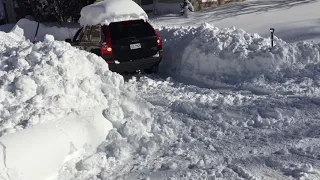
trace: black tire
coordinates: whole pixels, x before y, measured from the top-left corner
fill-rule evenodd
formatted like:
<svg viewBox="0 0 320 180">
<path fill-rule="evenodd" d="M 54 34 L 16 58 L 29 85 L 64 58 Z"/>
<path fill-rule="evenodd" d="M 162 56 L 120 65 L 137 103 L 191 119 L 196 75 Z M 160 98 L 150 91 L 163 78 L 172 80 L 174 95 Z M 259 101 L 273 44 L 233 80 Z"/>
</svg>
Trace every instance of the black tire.
<svg viewBox="0 0 320 180">
<path fill-rule="evenodd" d="M 156 65 L 148 69 L 146 69 L 143 71 L 147 74 L 150 74 L 157 73 L 159 69 L 159 64 Z"/>
</svg>

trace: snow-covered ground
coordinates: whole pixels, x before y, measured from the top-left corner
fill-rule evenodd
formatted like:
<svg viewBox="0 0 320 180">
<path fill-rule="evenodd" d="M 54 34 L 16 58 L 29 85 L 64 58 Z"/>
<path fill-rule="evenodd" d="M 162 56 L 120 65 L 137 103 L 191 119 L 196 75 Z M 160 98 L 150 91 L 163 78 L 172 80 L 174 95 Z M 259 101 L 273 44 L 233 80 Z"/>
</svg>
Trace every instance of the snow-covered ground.
<svg viewBox="0 0 320 180">
<path fill-rule="evenodd" d="M 41 180 L 56 174 L 68 155 L 74 152 L 90 151 L 97 148 L 113 128 L 122 128 L 123 135 L 134 136 L 132 140 L 146 134 L 148 124 L 152 122 L 148 108 L 150 104 L 141 98 L 125 84 L 122 76 L 108 70 L 108 66 L 102 58 L 90 53 L 78 49 L 63 41 L 55 41 L 52 35 L 45 36 L 43 41 L 34 45 L 30 41 L 25 39 L 23 30 L 17 26 L 9 33 L 0 32 L 0 57 L 1 61 L 0 66 L 0 154 L 0 179 L 26 179 Z M 116 144 L 111 147 L 115 149 L 121 144 Z M 29 168 L 38 169 L 36 173 Z"/>
<path fill-rule="evenodd" d="M 203 179 L 286 179 L 308 177 L 312 179 L 319 179 L 319 142 L 318 127 L 319 105 L 312 95 L 308 96 L 287 96 L 274 93 L 267 95 L 258 95 L 252 92 L 245 90 L 219 89 L 208 89 L 182 83 L 173 80 L 154 77 L 141 78 L 138 83 L 132 82 L 144 97 L 155 106 L 161 117 L 158 121 L 159 125 L 159 134 L 165 137 L 171 137 L 171 143 L 159 147 L 158 154 L 154 154 L 139 162 L 135 170 L 116 172 L 123 179 L 127 179 L 134 175 L 147 177 L 151 179 L 164 179 L 163 176 L 174 179 L 183 179 L 188 178 Z"/>
<path fill-rule="evenodd" d="M 132 157 L 125 161 L 116 157 L 116 163 L 112 163 L 114 155 L 107 149 L 99 149 L 97 154 L 84 157 L 80 160 L 76 159 L 66 164 L 67 170 L 61 170 L 59 179 L 71 178 L 78 179 L 232 179 L 320 179 L 319 146 L 319 76 L 318 69 L 320 60 L 318 44 L 294 41 L 296 44 L 290 44 L 276 37 L 274 49 L 270 49 L 270 40 L 235 28 L 222 29 L 207 17 L 200 18 L 206 13 L 195 13 L 189 18 L 183 19 L 179 17 L 172 18 L 170 14 L 151 21 L 157 26 L 164 43 L 165 56 L 160 71 L 160 76 L 150 76 L 131 80 L 128 84 L 135 88 L 137 92 L 155 107 L 151 109 L 153 121 L 151 128 L 151 137 L 142 140 L 148 144 L 153 144 L 151 148 L 147 146 L 141 149 L 147 153 L 132 152 Z M 73 161 L 83 164 L 94 166 L 94 168 L 78 168 Z M 306 11 L 305 5 L 297 5 L 296 10 Z M 100 155 L 111 159 L 95 161 Z M 232 10 L 233 5 L 223 7 L 227 12 Z M 294 24 L 303 27 L 306 23 Z M 250 18 L 256 17 L 256 13 L 252 13 Z M 257 23 L 255 28 L 259 28 L 262 24 Z M 312 36 L 310 40 L 315 40 L 316 36 Z M 196 27 L 188 27 L 191 23 Z M 273 26 L 278 32 L 278 26 Z M 311 18 L 303 16 L 299 18 Z"/>
<path fill-rule="evenodd" d="M 161 66 L 162 73 L 179 79 L 185 82 L 194 83 L 201 86 L 215 88 L 227 87 L 231 88 L 246 88 L 257 93 L 266 94 L 275 92 L 283 94 L 292 94 L 301 93 L 302 89 L 308 88 L 303 83 L 318 81 L 319 75 L 314 73 L 314 69 L 320 61 L 320 45 L 306 42 L 301 42 L 294 44 L 287 43 L 277 38 L 273 39 L 275 45 L 272 49 L 270 39 L 264 38 L 256 34 L 249 34 L 244 31 L 233 28 L 225 29 L 220 29 L 209 24 L 205 24 L 199 27 L 193 28 L 188 27 L 184 28 L 166 27 L 158 29 L 160 36 L 165 37 L 164 40 L 164 60 Z M 298 82 L 299 87 L 295 88 L 285 82 L 294 80 Z M 319 92 L 311 90 L 308 94 L 319 95 Z"/>
<path fill-rule="evenodd" d="M 320 42 L 320 10 L 319 12 L 320 6 L 319 0 L 250 0 L 239 3 L 234 3 L 214 8 L 203 9 L 200 13 L 195 13 L 191 15 L 186 20 L 181 20 L 181 15 L 173 14 L 162 16 L 154 19 L 154 24 L 159 24 L 159 26 L 198 26 L 206 22 L 220 28 L 229 28 L 234 26 L 238 29 L 243 29 L 249 33 L 257 33 L 262 36 L 269 37 L 270 35 L 269 28 L 276 28 L 275 35 L 288 42 L 295 42 L 308 40 L 309 41 L 313 40 L 314 41 Z"/>
<path fill-rule="evenodd" d="M 115 155 L 104 146 L 94 155 L 77 159 L 66 164 L 66 168 L 60 172 L 60 179 L 163 179 L 277 179 L 281 180 L 294 179 L 320 179 L 320 172 L 319 153 L 320 148 L 319 139 L 319 74 L 317 68 L 320 62 L 319 51 L 319 45 L 308 43 L 289 44 L 278 39 L 272 51 L 268 40 L 256 35 L 249 34 L 241 30 L 231 29 L 219 29 L 206 24 L 197 28 L 168 28 L 159 29 L 160 34 L 164 40 L 164 45 L 166 54 L 161 68 L 162 74 L 130 80 L 128 85 L 134 87 L 138 94 L 143 97 L 154 106 L 151 111 L 153 122 L 151 126 L 151 136 L 142 140 L 148 145 L 131 153 L 131 157 L 125 160 L 117 157 L 114 164 Z M 74 161 L 86 165 L 94 166 L 94 168 L 77 167 Z M 107 156 L 107 160 L 94 160 L 101 156 Z M 119 149 L 127 150 L 127 146 L 123 146 Z M 107 140 L 106 145 L 114 141 Z"/>
<path fill-rule="evenodd" d="M 162 38 L 165 55 L 160 70 L 160 74 L 143 77 L 134 77 L 125 83 L 119 75 L 110 72 L 100 58 L 73 48 L 66 43 L 53 40 L 51 36 L 43 37 L 44 41 L 33 46 L 30 42 L 24 41 L 18 28 L 8 34 L 0 32 L 0 37 L 5 40 L 0 43 L 1 75 L 1 125 L 4 136 L 0 138 L 0 151 L 5 155 L 0 157 L 0 178 L 15 175 L 11 167 L 23 153 L 17 155 L 16 159 L 10 154 L 13 145 L 4 138 L 25 133 L 31 127 L 41 128 L 49 123 L 57 123 L 58 132 L 51 130 L 48 137 L 58 133 L 60 139 L 69 134 L 70 146 L 51 156 L 55 163 L 51 168 L 38 167 L 50 176 L 50 180 L 81 179 L 213 179 L 229 180 L 238 179 L 259 180 L 320 179 L 320 128 L 319 124 L 320 88 L 320 47 L 317 26 L 320 16 L 318 12 L 320 1 L 297 0 L 291 1 L 251 1 L 208 9 L 192 14 L 187 18 L 166 15 L 152 20 Z M 97 133 L 92 129 L 87 131 L 86 140 L 78 142 L 76 137 L 78 129 L 62 124 L 68 117 L 76 114 L 79 120 L 89 116 L 80 112 L 88 110 L 88 106 L 100 110 L 101 118 L 91 123 L 98 127 L 100 119 L 112 123 L 111 130 L 107 129 L 105 139 L 96 150 L 94 142 L 89 150 L 83 147 L 83 143 L 91 142 L 93 137 L 104 134 L 101 130 Z M 264 38 L 269 32 L 269 26 L 276 28 L 275 48 L 270 48 L 270 39 Z M 43 139 L 34 137 L 34 142 L 43 142 Z M 313 26 L 312 32 L 301 30 Z M 50 28 L 44 28 L 43 33 L 50 32 Z M 64 118 L 57 121 L 52 115 Z M 297 42 L 301 39 L 315 42 Z M 66 141 L 61 141 L 61 147 L 65 147 Z M 21 166 L 28 171 L 27 163 Z M 56 105 L 62 110 L 56 112 Z M 62 155 L 67 155 L 63 162 Z M 34 162 L 42 162 L 34 158 Z"/>
</svg>

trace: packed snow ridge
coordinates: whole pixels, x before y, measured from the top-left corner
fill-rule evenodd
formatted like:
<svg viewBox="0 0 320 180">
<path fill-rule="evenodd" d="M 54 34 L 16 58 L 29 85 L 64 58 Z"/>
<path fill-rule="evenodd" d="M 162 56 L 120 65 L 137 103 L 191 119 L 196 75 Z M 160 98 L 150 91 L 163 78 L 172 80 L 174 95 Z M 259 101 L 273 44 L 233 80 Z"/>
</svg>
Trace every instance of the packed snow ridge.
<svg viewBox="0 0 320 180">
<path fill-rule="evenodd" d="M 53 36 L 47 35 L 44 41 L 36 44 L 32 44 L 23 37 L 23 30 L 16 26 L 11 33 L 6 33 L 0 32 L 1 41 L 0 44 L 0 57 L 1 61 L 0 68 L 0 130 L 0 136 L 37 124 L 66 117 L 73 114 L 81 114 L 81 112 L 100 108 L 105 109 L 104 115 L 111 121 L 117 121 L 119 118 L 112 119 L 113 115 L 127 110 L 130 112 L 131 106 L 139 106 L 135 104 L 135 97 L 134 92 L 130 92 L 125 86 L 123 77 L 118 74 L 109 71 L 108 66 L 103 59 L 93 54 L 78 49 L 65 42 L 55 41 Z M 129 102 L 129 106 L 124 104 Z M 113 108 L 113 110 L 107 110 Z"/>
<path fill-rule="evenodd" d="M 168 103 L 159 97 L 154 96 L 162 93 L 150 91 L 163 85 L 164 89 L 159 92 L 166 92 L 170 86 L 170 81 L 158 81 L 145 79 L 140 88 L 146 97 L 147 92 L 151 92 L 152 100 L 163 105 L 163 110 L 155 108 L 137 95 L 135 90 L 139 83 L 135 82 L 125 84 L 121 76 L 111 72 L 103 59 L 93 54 L 76 49 L 66 42 L 55 41 L 52 35 L 45 36 L 44 41 L 34 44 L 24 38 L 27 33 L 17 26 L 9 33 L 0 32 L 0 80 L 0 138 L 11 136 L 6 134 L 38 124 L 60 119 L 73 115 L 81 115 L 85 111 L 100 109 L 105 119 L 112 123 L 113 128 L 100 145 L 96 153 L 76 158 L 66 163 L 59 174 L 59 179 L 90 179 L 98 176 L 102 179 L 116 178 L 121 167 L 131 163 L 133 159 L 140 160 L 142 164 L 146 162 L 144 158 L 154 154 L 163 147 L 163 152 L 172 153 L 165 148 L 181 137 L 189 149 L 192 140 L 191 136 L 197 137 L 205 128 L 196 128 L 192 131 L 197 132 L 190 135 L 189 126 L 183 126 L 183 118 L 189 121 L 188 115 L 207 118 L 206 115 L 218 116 L 222 109 L 214 109 L 211 105 L 203 106 L 203 110 L 196 107 L 197 103 L 191 102 L 190 106 L 175 99 L 183 97 L 193 97 L 200 104 L 206 100 L 206 94 L 202 88 L 196 95 L 186 93 L 184 86 L 176 92 L 172 93 L 168 97 L 172 102 Z M 313 91 L 304 91 L 311 84 L 320 84 L 318 70 L 320 49 L 318 44 L 307 43 L 303 42 L 293 45 L 276 38 L 274 48 L 270 48 L 270 40 L 263 38 L 256 34 L 250 34 L 234 28 L 224 29 L 219 29 L 209 24 L 205 24 L 199 27 L 159 27 L 158 31 L 164 41 L 165 56 L 163 61 L 161 70 L 175 77 L 179 76 L 211 85 L 223 84 L 230 85 L 236 85 L 255 82 L 268 84 L 275 83 L 282 84 L 281 88 L 285 88 L 295 91 L 294 84 L 301 84 L 302 89 L 297 87 L 296 91 L 303 91 L 304 95 L 309 92 L 313 97 L 320 94 Z M 228 124 L 237 124 L 228 114 L 225 118 L 215 117 L 219 123 L 210 123 L 218 129 Z M 249 121 L 242 126 L 266 127 L 273 127 L 270 119 L 264 125 L 258 115 L 256 121 Z M 155 159 L 155 167 L 159 169 L 176 169 L 179 165 L 169 162 L 162 168 L 159 159 Z M 252 178 L 250 174 L 237 166 L 230 165 L 227 167 L 244 177 Z M 309 171 L 310 167 L 288 167 L 284 170 L 291 174 L 296 172 Z M 228 99 L 220 93 L 212 92 L 212 101 L 216 99 L 217 103 L 223 98 L 228 106 Z M 237 93 L 230 96 L 230 102 L 242 102 L 243 95 Z M 266 114 L 270 116 L 278 116 L 282 120 L 281 113 L 274 112 L 273 107 Z M 222 131 L 218 131 L 211 138 L 215 140 Z M 181 112 L 175 116 L 171 114 L 171 110 Z M 176 154 L 180 154 L 182 148 L 178 147 Z M 199 161 L 198 167 L 203 166 L 203 160 Z M 254 104 L 255 108 L 264 102 Z M 208 147 L 215 149 L 208 141 Z M 286 81 L 294 81 L 286 86 Z M 200 127 L 196 120 L 195 127 Z M 189 167 L 196 167 L 195 162 Z M 187 117 L 178 118 L 181 114 Z M 203 127 L 208 127 L 207 121 Z"/>
<path fill-rule="evenodd" d="M 148 17 L 145 11 L 137 4 L 134 1 L 130 0 L 104 0 L 104 1 L 93 4 L 82 8 L 81 13 L 80 11 L 81 16 L 79 21 L 81 25 L 92 25 L 105 24 L 107 25 L 113 22 L 125 21 L 130 20 L 137 20 L 139 19 L 148 20 Z"/>
<path fill-rule="evenodd" d="M 304 118 L 303 108 L 313 111 L 318 108 L 314 92 L 310 91 L 311 96 L 306 97 L 312 99 L 316 103 L 306 106 L 303 101 L 290 100 L 276 93 L 269 96 L 256 95 L 246 91 L 238 91 L 230 92 L 226 90 L 200 88 L 196 86 L 189 86 L 182 83 L 163 79 L 157 80 L 155 76 L 141 78 L 137 82 L 134 77 L 128 84 L 136 87 L 136 91 L 156 107 L 151 110 L 151 116 L 141 122 L 147 122 L 146 130 L 140 131 L 140 122 L 136 123 L 128 121 L 109 133 L 107 140 L 102 143 L 95 154 L 67 163 L 64 170 L 60 171 L 60 179 L 162 179 L 166 176 L 170 176 L 174 179 L 182 179 L 186 177 L 229 179 L 261 179 L 268 176 L 259 171 L 269 170 L 265 165 L 259 166 L 267 161 L 262 157 L 257 158 L 257 162 L 245 162 L 247 157 L 257 157 L 261 148 L 261 154 L 278 151 L 278 143 L 282 145 L 283 141 L 291 144 L 291 141 L 281 137 L 273 142 L 273 138 L 269 137 L 271 131 L 282 133 L 282 129 L 289 129 Z M 297 45 L 293 45 L 276 38 L 274 49 L 270 48 L 270 40 L 263 38 L 256 34 L 249 34 L 241 30 L 231 29 L 219 29 L 207 23 L 200 27 L 159 27 L 158 31 L 164 41 L 164 49 L 165 55 L 161 70 L 175 77 L 180 76 L 207 83 L 223 83 L 231 86 L 254 81 L 261 76 L 265 78 L 266 84 L 277 83 L 288 84 L 287 88 L 294 92 L 295 84 L 301 83 L 301 87 L 308 88 L 308 83 L 317 83 L 317 71 L 308 72 L 303 70 L 319 63 L 319 45 L 301 42 Z M 287 165 L 290 161 L 283 161 L 272 166 L 271 175 L 274 171 L 286 172 L 287 176 L 302 177 L 308 176 L 303 172 L 313 172 L 313 166 L 308 165 L 294 166 Z M 260 139 L 267 144 L 252 143 L 252 139 Z M 284 82 L 301 77 L 300 81 L 289 83 Z M 296 91 L 303 91 L 306 96 L 305 89 L 297 87 Z M 292 103 L 294 107 L 287 107 L 285 103 Z M 119 117 L 123 118 L 122 114 L 116 114 L 112 117 Z M 295 106 L 303 106 L 302 111 Z M 318 91 L 314 85 L 309 87 Z M 315 81 L 309 82 L 308 77 Z"/>
<path fill-rule="evenodd" d="M 164 60 L 162 64 L 162 70 L 166 73 L 172 76 L 186 78 L 214 86 L 219 84 L 238 85 L 245 82 L 255 81 L 258 77 L 271 82 L 285 81 L 287 78 L 298 77 L 306 77 L 315 79 L 312 69 L 319 65 L 320 59 L 320 45 L 311 43 L 303 42 L 292 44 L 287 43 L 275 37 L 275 45 L 272 49 L 270 39 L 261 37 L 257 34 L 250 34 L 240 29 L 231 28 L 221 29 L 206 23 L 199 27 L 158 27 L 159 33 L 164 40 Z"/>
<path fill-rule="evenodd" d="M 134 87 L 125 84 L 122 76 L 109 70 L 108 65 L 102 58 L 94 54 L 80 50 L 63 41 L 55 41 L 53 35 L 46 35 L 43 42 L 32 43 L 24 37 L 24 31 L 17 25 L 13 30 L 9 33 L 0 32 L 0 60 L 0 142 L 4 144 L 6 149 L 0 148 L 0 152 L 6 154 L 7 159 L 2 159 L 0 165 L 0 178 L 9 179 L 9 177 L 40 179 L 51 176 L 60 168 L 68 155 L 72 156 L 83 151 L 90 151 L 100 144 L 99 149 L 100 154 L 93 156 L 78 164 L 77 169 L 82 170 L 93 168 L 98 164 L 90 164 L 96 158 L 100 158 L 102 153 L 106 159 L 99 159 L 100 164 L 107 163 L 114 163 L 116 159 L 120 161 L 130 157 L 138 152 L 144 154 L 154 151 L 155 142 L 148 139 L 154 135 L 151 127 L 153 120 L 151 110 L 153 106 L 138 96 Z M 38 174 L 28 170 L 30 166 L 30 158 L 36 166 L 37 164 Z M 49 161 L 49 166 L 43 166 L 43 161 Z M 50 142 L 50 146 L 42 146 L 48 142 Z"/>
</svg>

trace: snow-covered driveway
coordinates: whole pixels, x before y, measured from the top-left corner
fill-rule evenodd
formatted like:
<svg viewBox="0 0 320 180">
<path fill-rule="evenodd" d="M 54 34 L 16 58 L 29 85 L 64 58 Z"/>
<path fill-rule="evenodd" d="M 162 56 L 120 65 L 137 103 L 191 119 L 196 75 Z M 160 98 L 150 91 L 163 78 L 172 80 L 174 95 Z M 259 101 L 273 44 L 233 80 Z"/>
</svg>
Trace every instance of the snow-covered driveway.
<svg viewBox="0 0 320 180">
<path fill-rule="evenodd" d="M 170 79 L 165 80 L 155 76 L 151 76 L 132 81 L 132 86 L 136 86 L 139 94 L 154 105 L 157 113 L 162 117 L 157 122 L 159 126 L 159 134 L 166 134 L 163 136 L 171 136 L 171 141 L 160 149 L 157 153 L 141 161 L 134 161 L 134 169 L 117 172 L 124 180 L 136 175 L 135 179 L 143 179 L 144 175 L 152 179 L 166 179 L 162 176 L 180 178 L 185 177 L 199 179 L 219 178 L 226 179 L 289 179 L 307 177 L 311 179 L 319 179 L 320 175 L 318 171 L 320 166 L 320 151 L 319 110 L 319 102 L 311 96 L 291 96 L 274 93 L 266 95 L 257 95 L 247 90 L 215 89 L 200 88 L 192 85 L 186 85 Z"/>
<path fill-rule="evenodd" d="M 315 180 L 320 179 L 320 141 L 319 110 L 320 102 L 319 44 L 304 42 L 292 44 L 275 37 L 275 48 L 270 48 L 270 39 L 235 28 L 221 29 L 207 22 L 209 18 L 199 18 L 200 26 L 190 27 L 189 19 L 179 19 L 176 24 L 182 23 L 187 26 L 180 27 L 172 26 L 173 21 L 167 16 L 153 21 L 163 41 L 164 58 L 160 68 L 160 76 L 141 77 L 138 81 L 134 79 L 126 83 L 127 88 L 149 103 L 149 116 L 133 116 L 114 113 L 113 117 L 119 117 L 121 122 L 108 136 L 95 153 L 80 157 L 68 162 L 60 172 L 58 179 L 187 179 L 219 179 L 223 180 L 244 179 L 268 179 L 272 180 L 305 179 Z M 294 32 L 290 37 L 298 35 Z M 250 18 L 257 17 L 255 13 Z M 246 16 L 243 20 L 249 21 Z"/>
<path fill-rule="evenodd" d="M 0 178 L 6 179 L 23 178 L 29 179 L 72 180 L 140 179 L 148 180 L 167 179 L 272 180 L 288 180 L 295 179 L 320 180 L 320 69 L 319 18 L 319 0 L 290 0 L 251 1 L 208 9 L 185 18 L 169 15 L 160 17 L 152 20 L 163 41 L 164 56 L 159 75 L 153 75 L 131 79 L 125 83 L 120 75 L 110 72 L 104 60 L 94 55 L 77 49 L 64 42 L 59 41 L 71 36 L 75 29 L 63 28 L 48 28 L 40 25 L 39 40 L 45 40 L 34 45 L 23 38 L 32 39 L 35 22 L 24 19 L 19 21 L 13 31 L 9 33 L 0 32 L 1 41 L 0 46 L 0 119 Z M 269 27 L 276 27 L 275 47 L 270 48 Z M 235 13 L 239 8 L 244 7 L 241 12 Z M 235 25 L 236 28 L 221 29 Z M 303 39 L 310 42 L 297 42 Z M 48 33 L 55 36 L 43 36 Z"/>
</svg>

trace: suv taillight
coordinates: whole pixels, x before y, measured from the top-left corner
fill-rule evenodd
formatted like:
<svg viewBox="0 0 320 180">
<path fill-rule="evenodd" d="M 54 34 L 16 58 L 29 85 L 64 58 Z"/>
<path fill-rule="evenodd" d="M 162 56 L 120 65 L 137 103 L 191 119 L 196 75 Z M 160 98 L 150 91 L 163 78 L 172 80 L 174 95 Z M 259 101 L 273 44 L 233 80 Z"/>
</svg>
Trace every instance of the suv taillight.
<svg viewBox="0 0 320 180">
<path fill-rule="evenodd" d="M 160 37 L 157 33 L 156 31 L 155 34 L 156 32 L 157 44 L 158 46 L 162 46 L 162 42 Z"/>
<path fill-rule="evenodd" d="M 160 46 L 162 46 L 162 41 L 159 35 L 149 22 L 147 22 L 147 23 L 153 30 L 156 36 L 157 41 L 157 45 Z"/>
<path fill-rule="evenodd" d="M 112 53 L 112 47 L 110 47 L 105 41 L 103 44 L 102 42 L 101 49 L 101 54 L 108 54 Z"/>
<path fill-rule="evenodd" d="M 112 47 L 110 34 L 109 27 L 107 26 L 103 26 L 103 28 L 102 29 L 105 35 L 105 43 L 104 41 L 101 45 L 101 55 L 108 54 L 112 54 Z"/>
</svg>

